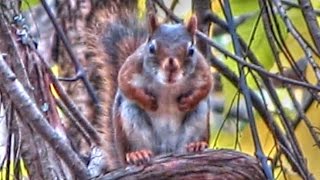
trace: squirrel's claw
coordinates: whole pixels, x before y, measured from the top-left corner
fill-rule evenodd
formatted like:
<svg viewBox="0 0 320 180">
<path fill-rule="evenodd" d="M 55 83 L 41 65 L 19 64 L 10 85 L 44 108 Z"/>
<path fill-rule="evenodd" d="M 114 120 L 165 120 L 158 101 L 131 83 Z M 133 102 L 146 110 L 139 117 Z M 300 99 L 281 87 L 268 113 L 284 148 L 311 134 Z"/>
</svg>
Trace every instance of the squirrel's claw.
<svg viewBox="0 0 320 180">
<path fill-rule="evenodd" d="M 141 150 L 137 151 L 126 153 L 126 162 L 129 164 L 140 165 L 145 164 L 150 161 L 150 160 L 153 155 L 152 151 L 148 150 Z"/>
<path fill-rule="evenodd" d="M 186 148 L 188 152 L 200 152 L 204 150 L 208 147 L 208 143 L 204 141 L 196 141 L 198 142 L 193 142 L 188 144 Z"/>
</svg>

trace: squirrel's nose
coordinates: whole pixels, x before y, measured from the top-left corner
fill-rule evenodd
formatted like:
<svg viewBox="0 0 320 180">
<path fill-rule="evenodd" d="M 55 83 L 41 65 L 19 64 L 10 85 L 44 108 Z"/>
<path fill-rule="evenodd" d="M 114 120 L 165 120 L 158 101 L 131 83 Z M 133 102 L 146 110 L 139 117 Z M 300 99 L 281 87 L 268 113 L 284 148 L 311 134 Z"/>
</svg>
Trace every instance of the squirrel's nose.
<svg viewBox="0 0 320 180">
<path fill-rule="evenodd" d="M 174 59 L 170 57 L 169 60 L 169 66 L 173 66 L 174 64 Z"/>
<path fill-rule="evenodd" d="M 177 59 L 173 57 L 168 57 L 170 58 L 167 58 L 164 65 L 164 69 L 168 71 L 175 71 L 179 69 L 179 63 Z"/>
</svg>

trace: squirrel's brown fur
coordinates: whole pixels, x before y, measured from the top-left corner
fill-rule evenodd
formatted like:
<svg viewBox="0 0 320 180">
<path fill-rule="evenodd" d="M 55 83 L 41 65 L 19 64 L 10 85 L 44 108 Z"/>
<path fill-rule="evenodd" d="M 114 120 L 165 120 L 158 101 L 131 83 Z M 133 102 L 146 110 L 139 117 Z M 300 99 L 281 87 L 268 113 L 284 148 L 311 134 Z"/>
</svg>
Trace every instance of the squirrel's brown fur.
<svg viewBox="0 0 320 180">
<path fill-rule="evenodd" d="M 195 34 L 197 27 L 197 21 L 195 16 L 191 17 L 187 24 L 159 24 L 155 16 L 150 15 L 148 20 L 149 30 L 147 39 L 129 56 L 121 67 L 118 76 L 118 89 L 115 101 L 112 121 L 113 121 L 115 128 L 117 151 L 120 152 L 119 158 L 125 158 L 128 163 L 140 164 L 149 160 L 151 156 L 166 153 L 192 151 L 200 151 L 207 146 L 208 138 L 208 115 L 209 111 L 208 96 L 212 86 L 212 77 L 210 72 L 210 68 L 206 60 L 196 47 L 194 43 Z"/>
</svg>

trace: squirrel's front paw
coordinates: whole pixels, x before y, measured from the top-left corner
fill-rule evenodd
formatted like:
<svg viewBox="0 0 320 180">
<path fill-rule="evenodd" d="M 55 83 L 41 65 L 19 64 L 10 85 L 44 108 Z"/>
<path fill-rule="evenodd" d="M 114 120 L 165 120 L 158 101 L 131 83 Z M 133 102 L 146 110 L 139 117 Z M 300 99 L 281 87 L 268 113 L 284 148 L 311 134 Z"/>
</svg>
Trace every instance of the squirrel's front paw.
<svg viewBox="0 0 320 180">
<path fill-rule="evenodd" d="M 143 103 L 144 108 L 152 111 L 156 111 L 158 109 L 158 105 L 156 97 L 152 94 L 148 92 L 145 92 L 146 97 L 145 100 L 144 105 Z"/>
<path fill-rule="evenodd" d="M 150 101 L 149 109 L 152 111 L 156 111 L 158 109 L 158 105 L 157 101 L 155 97 L 150 95 L 150 99 L 149 103 Z"/>
<path fill-rule="evenodd" d="M 185 112 L 189 111 L 193 109 L 193 104 L 192 100 L 190 96 L 183 96 L 179 98 L 178 99 L 178 109 L 181 111 Z"/>
<path fill-rule="evenodd" d="M 198 141 L 194 142 L 187 144 L 187 148 L 186 146 L 187 152 L 200 152 L 204 150 L 208 147 L 208 143 L 204 141 Z"/>
<path fill-rule="evenodd" d="M 156 97 L 150 93 L 149 93 L 146 91 L 138 91 L 140 92 L 136 94 L 138 94 L 135 99 L 137 103 L 142 108 L 146 110 L 149 110 L 154 111 L 158 109 L 158 105 Z"/>
<path fill-rule="evenodd" d="M 137 151 L 126 153 L 126 162 L 129 164 L 140 165 L 145 164 L 150 161 L 150 160 L 153 155 L 152 151 L 148 150 L 141 150 Z"/>
</svg>

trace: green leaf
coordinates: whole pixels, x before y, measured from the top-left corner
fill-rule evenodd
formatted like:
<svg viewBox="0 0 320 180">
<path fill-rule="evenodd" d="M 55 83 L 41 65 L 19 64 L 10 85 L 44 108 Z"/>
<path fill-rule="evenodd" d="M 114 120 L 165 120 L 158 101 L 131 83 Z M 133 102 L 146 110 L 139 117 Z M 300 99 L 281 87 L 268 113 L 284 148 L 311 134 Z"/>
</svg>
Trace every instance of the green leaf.
<svg viewBox="0 0 320 180">
<path fill-rule="evenodd" d="M 33 7 L 38 5 L 40 2 L 39 0 L 23 0 L 21 6 L 21 11 L 24 11 L 29 9 Z"/>
<path fill-rule="evenodd" d="M 258 1 L 248 0 L 230 0 L 231 7 L 233 15 L 234 16 L 238 16 L 242 14 L 247 13 L 258 11 L 259 9 Z"/>
</svg>

